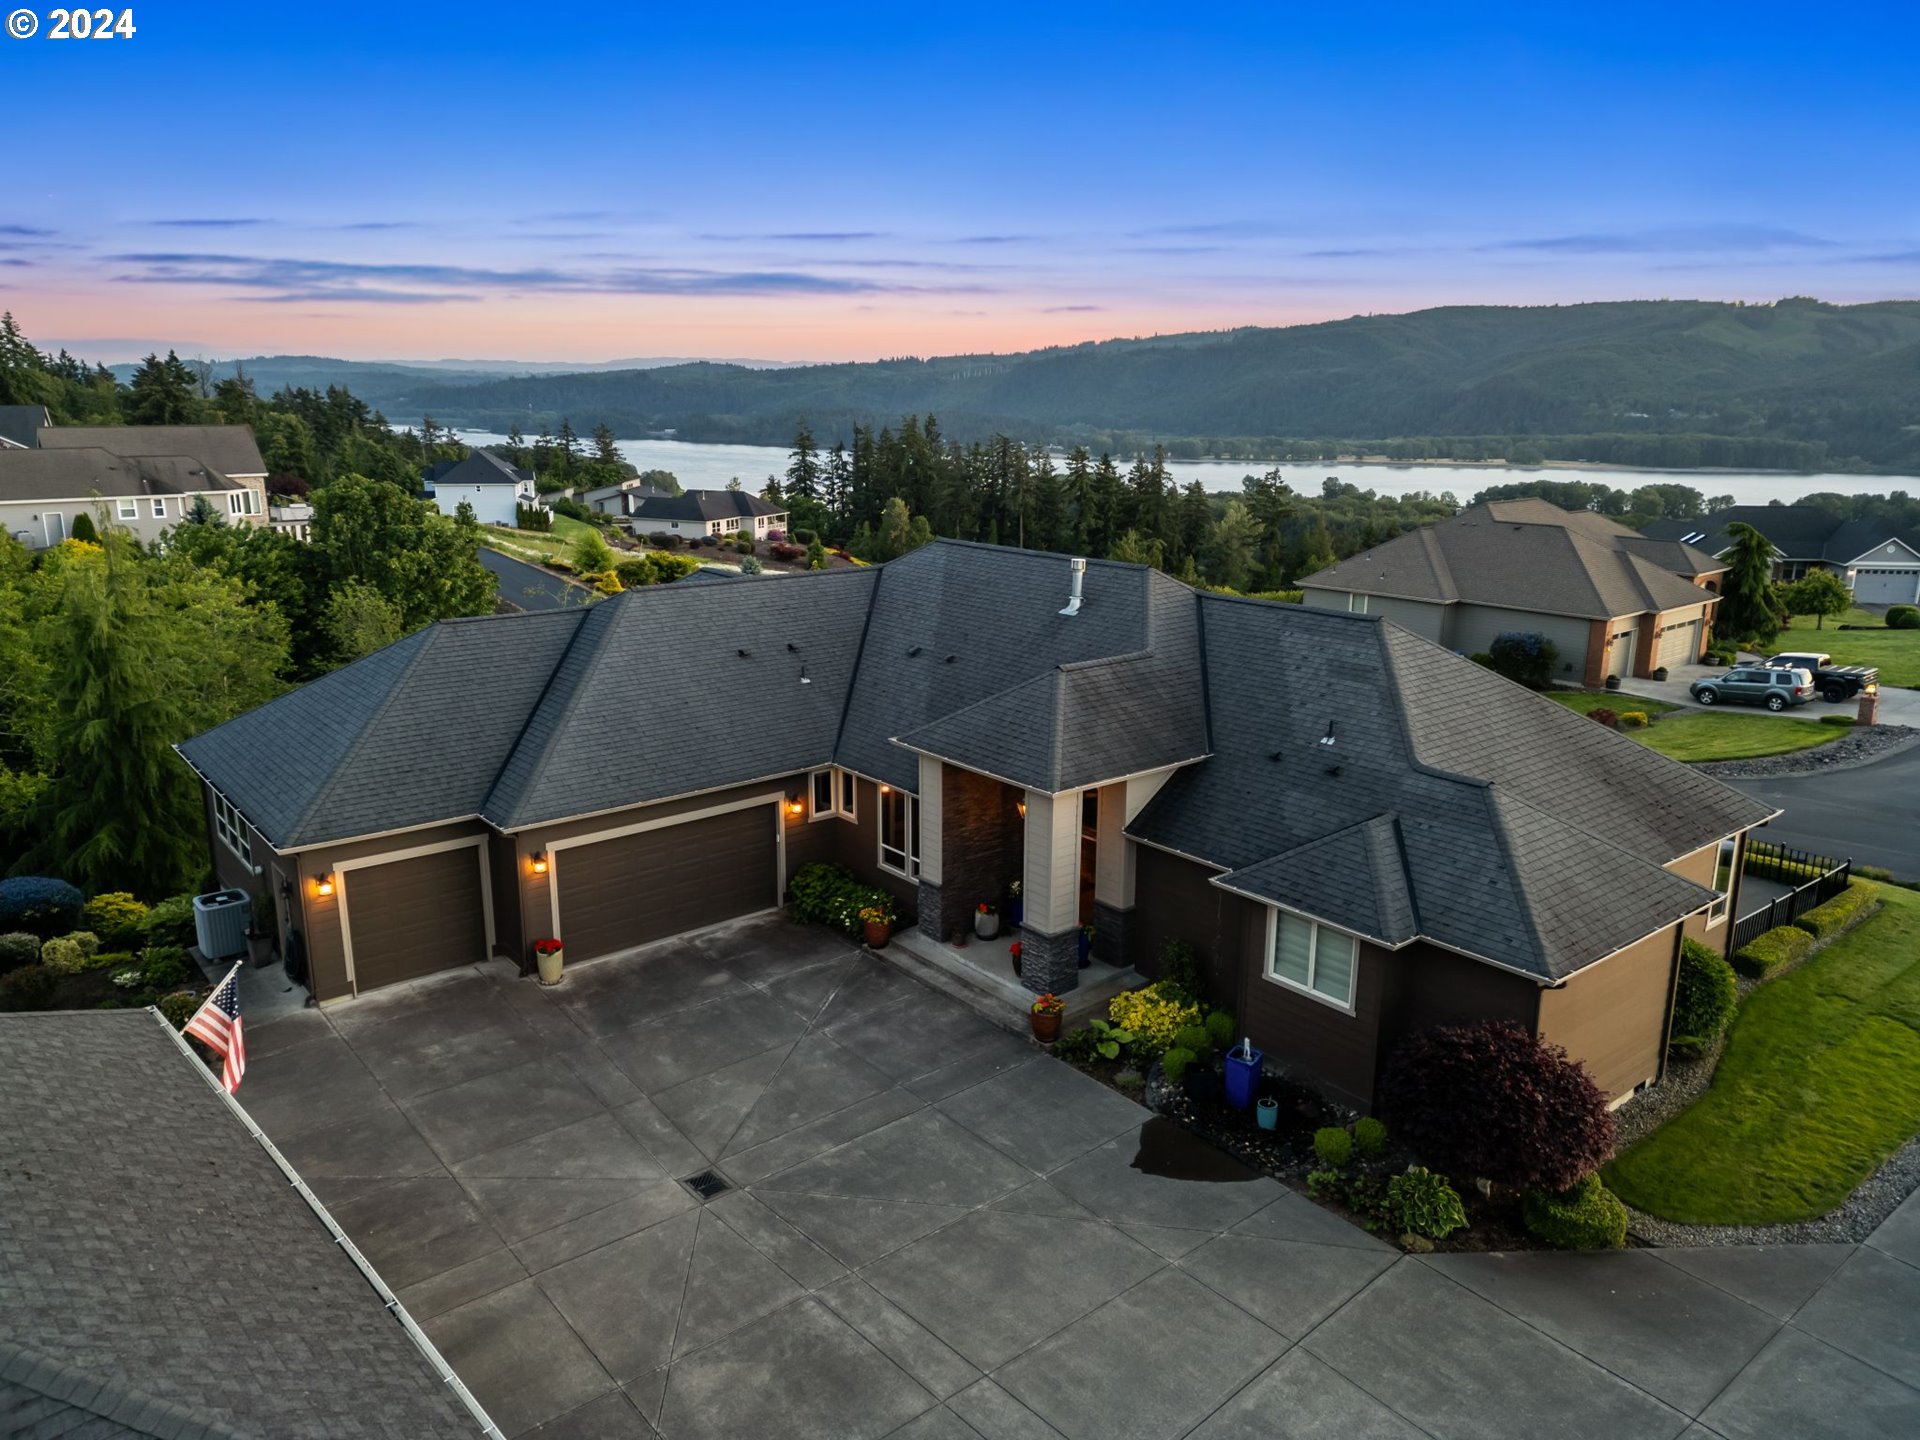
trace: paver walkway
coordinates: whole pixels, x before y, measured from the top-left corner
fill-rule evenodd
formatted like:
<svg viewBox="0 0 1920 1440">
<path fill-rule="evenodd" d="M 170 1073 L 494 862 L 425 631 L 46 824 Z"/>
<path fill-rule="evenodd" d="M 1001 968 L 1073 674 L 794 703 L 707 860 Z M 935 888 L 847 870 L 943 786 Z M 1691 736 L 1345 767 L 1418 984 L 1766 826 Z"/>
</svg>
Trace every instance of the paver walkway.
<svg viewBox="0 0 1920 1440">
<path fill-rule="evenodd" d="M 507 1434 L 591 1440 L 718 1437 L 1070 1437 L 1633 1437 L 1910 1436 L 1920 1432 L 1920 1206 L 1910 1200 L 1867 1246 L 1406 1257 L 1264 1177 L 1180 1182 L 1131 1168 L 1146 1111 L 891 967 L 818 932 L 755 921 L 576 969 L 553 992 L 493 970 L 469 971 L 250 1028 L 250 1067 L 240 1098 L 383 1274 Z M 715 1166 L 735 1187 L 702 1205 L 680 1181 Z"/>
</svg>

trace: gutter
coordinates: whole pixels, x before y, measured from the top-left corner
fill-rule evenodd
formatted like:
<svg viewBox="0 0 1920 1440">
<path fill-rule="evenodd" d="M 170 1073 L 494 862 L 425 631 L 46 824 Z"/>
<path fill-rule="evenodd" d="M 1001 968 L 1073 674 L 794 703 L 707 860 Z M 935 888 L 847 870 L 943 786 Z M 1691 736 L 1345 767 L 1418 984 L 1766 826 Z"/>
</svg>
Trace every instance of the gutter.
<svg viewBox="0 0 1920 1440">
<path fill-rule="evenodd" d="M 502 1432 L 419 1327 L 407 1310 L 277 1148 L 194 1052 L 185 1039 L 155 1007 L 148 1006 L 148 1012 L 271 1159 L 332 1238 L 335 1245 L 345 1253 L 440 1379 L 448 1386 L 489 1440 L 506 1440 Z"/>
</svg>

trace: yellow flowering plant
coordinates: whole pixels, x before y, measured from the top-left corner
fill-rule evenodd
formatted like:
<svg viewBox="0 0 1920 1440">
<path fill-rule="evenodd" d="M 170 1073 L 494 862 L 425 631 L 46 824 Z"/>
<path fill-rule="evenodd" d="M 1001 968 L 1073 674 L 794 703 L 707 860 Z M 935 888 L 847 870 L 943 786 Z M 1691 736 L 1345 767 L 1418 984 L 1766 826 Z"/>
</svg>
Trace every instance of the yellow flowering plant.
<svg viewBox="0 0 1920 1440">
<path fill-rule="evenodd" d="M 1157 984 L 1116 995 L 1109 1005 L 1109 1020 L 1131 1031 L 1142 1049 L 1156 1055 L 1167 1050 L 1184 1027 L 1201 1023 L 1201 1009 L 1179 992 L 1163 993 L 1161 985 Z"/>
</svg>

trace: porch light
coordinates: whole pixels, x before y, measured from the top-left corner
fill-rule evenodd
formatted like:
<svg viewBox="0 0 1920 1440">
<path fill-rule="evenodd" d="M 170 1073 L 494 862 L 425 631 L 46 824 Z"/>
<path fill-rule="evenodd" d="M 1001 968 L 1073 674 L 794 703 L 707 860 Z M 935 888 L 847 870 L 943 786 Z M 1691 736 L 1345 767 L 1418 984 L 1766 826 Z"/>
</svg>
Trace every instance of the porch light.
<svg viewBox="0 0 1920 1440">
<path fill-rule="evenodd" d="M 890 785 L 883 784 L 879 786 L 879 793 L 883 795 L 889 794 L 893 791 Z"/>
<path fill-rule="evenodd" d="M 329 872 L 321 875 L 316 882 L 316 894 L 321 897 L 329 897 L 333 895 L 335 890 L 335 884 L 333 874 Z"/>
<path fill-rule="evenodd" d="M 534 853 L 531 860 L 531 866 L 533 873 L 538 874 L 548 873 L 549 863 L 546 853 L 543 851 Z"/>
<path fill-rule="evenodd" d="M 804 803 L 799 797 L 789 797 L 786 802 L 786 810 L 789 816 L 797 818 L 803 814 L 804 808 Z"/>
<path fill-rule="evenodd" d="M 1016 801 L 1016 807 L 1020 817 L 1024 820 L 1027 814 L 1027 802 L 1023 798 Z"/>
</svg>

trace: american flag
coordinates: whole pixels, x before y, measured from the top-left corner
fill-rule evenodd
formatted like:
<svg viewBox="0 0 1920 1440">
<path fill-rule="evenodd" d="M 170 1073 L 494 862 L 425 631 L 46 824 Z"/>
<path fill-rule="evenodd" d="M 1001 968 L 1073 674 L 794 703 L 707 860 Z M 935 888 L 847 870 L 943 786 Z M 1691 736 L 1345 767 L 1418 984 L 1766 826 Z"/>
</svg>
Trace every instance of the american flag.
<svg viewBox="0 0 1920 1440">
<path fill-rule="evenodd" d="M 237 963 L 226 977 L 184 1027 L 184 1033 L 201 1041 L 223 1057 L 222 1084 L 229 1094 L 238 1089 L 245 1072 L 245 1051 L 242 1020 L 237 991 L 237 977 L 240 967 Z"/>
</svg>

